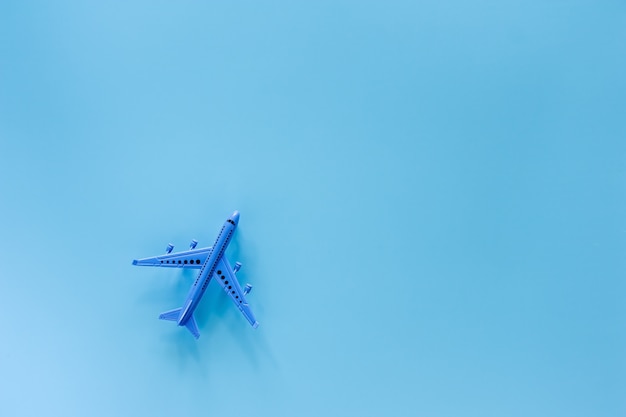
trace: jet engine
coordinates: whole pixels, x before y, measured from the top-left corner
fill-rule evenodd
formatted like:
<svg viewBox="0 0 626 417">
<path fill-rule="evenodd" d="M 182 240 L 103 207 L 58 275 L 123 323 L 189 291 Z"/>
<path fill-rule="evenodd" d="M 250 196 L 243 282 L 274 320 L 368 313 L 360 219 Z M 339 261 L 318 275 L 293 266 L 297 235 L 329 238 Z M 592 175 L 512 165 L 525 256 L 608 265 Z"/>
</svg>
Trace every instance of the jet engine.
<svg viewBox="0 0 626 417">
<path fill-rule="evenodd" d="M 233 267 L 233 272 L 235 273 L 241 269 L 242 265 L 240 262 L 236 262 L 234 268 Z"/>
<path fill-rule="evenodd" d="M 167 245 L 166 252 L 167 254 L 171 253 L 174 247 L 174 245 L 170 243 Z"/>
<path fill-rule="evenodd" d="M 192 239 L 190 243 L 189 249 L 192 250 L 197 246 L 198 242 L 197 240 L 193 239 Z"/>
<path fill-rule="evenodd" d="M 249 293 L 250 293 L 251 289 L 252 289 L 252 285 L 248 284 L 246 284 L 244 290 L 243 289 L 243 294 L 246 295 Z"/>
</svg>

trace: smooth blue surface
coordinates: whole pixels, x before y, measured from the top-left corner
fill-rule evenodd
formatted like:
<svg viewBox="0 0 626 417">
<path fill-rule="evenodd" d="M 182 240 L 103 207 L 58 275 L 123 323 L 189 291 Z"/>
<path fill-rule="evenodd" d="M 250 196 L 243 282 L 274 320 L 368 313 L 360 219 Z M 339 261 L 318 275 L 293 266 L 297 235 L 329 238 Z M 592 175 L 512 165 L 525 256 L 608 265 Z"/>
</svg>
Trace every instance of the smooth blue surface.
<svg viewBox="0 0 626 417">
<path fill-rule="evenodd" d="M 174 415 L 325 416 L 626 416 L 626 287 L 626 193 L 626 6 L 620 1 L 408 1 L 370 2 L 26 1 L 0 1 L 0 416 L 170 416 Z M 262 325 L 254 332 L 221 292 L 207 292 L 197 312 L 201 339 L 156 320 L 157 313 L 180 302 L 194 278 L 193 272 L 131 267 L 132 257 L 161 252 L 169 241 L 183 248 L 193 237 L 206 247 L 219 229 L 215 222 L 235 207 L 245 214 L 227 256 L 244 261 L 239 279 L 254 282 L 254 309 Z"/>
</svg>

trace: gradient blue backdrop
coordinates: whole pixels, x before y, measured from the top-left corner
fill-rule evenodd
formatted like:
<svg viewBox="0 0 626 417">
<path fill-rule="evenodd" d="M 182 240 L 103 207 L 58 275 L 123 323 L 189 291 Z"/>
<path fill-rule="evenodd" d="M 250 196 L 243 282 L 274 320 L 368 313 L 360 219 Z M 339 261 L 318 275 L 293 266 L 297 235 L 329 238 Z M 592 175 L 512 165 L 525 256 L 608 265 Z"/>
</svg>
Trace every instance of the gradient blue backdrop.
<svg viewBox="0 0 626 417">
<path fill-rule="evenodd" d="M 626 416 L 626 262 L 626 80 L 626 6 L 621 1 L 323 1 L 307 2 L 123 1 L 2 1 L 0 11 L 0 416 L 170 416 L 174 415 L 319 416 Z M 228 257 L 244 262 L 240 280 L 255 285 L 249 300 L 262 325 L 255 332 L 215 287 L 210 287 L 199 309 L 200 338 L 197 342 L 184 330 L 156 319 L 160 312 L 180 306 L 194 273 L 131 267 L 131 259 L 161 253 L 169 241 L 184 249 L 192 237 L 210 245 L 225 218 L 236 208 L 243 214 Z"/>
</svg>

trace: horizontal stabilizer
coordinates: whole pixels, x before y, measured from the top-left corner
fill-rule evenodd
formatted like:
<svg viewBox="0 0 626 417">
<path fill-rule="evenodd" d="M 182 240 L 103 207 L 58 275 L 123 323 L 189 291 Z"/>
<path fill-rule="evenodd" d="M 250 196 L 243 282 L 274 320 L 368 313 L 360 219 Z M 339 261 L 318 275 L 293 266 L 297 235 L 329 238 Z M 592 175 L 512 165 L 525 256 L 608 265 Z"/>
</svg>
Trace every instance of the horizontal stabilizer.
<svg viewBox="0 0 626 417">
<path fill-rule="evenodd" d="M 163 320 L 174 321 L 178 321 L 182 308 L 178 308 L 178 309 L 171 310 L 160 314 L 159 319 Z"/>
<path fill-rule="evenodd" d="M 195 338 L 198 339 L 200 335 L 198 327 L 194 316 L 192 315 L 187 321 L 185 325 Z"/>
</svg>

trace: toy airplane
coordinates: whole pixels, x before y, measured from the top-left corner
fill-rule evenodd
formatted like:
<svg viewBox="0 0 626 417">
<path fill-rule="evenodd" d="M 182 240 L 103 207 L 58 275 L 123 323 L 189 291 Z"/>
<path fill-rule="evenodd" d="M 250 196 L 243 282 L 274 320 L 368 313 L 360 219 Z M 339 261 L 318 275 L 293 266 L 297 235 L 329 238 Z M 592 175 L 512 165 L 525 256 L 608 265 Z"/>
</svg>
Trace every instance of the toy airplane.
<svg viewBox="0 0 626 417">
<path fill-rule="evenodd" d="M 248 283 L 242 291 L 235 274 L 241 267 L 241 263 L 236 262 L 233 269 L 224 255 L 224 253 L 238 224 L 240 214 L 236 210 L 225 222 L 213 246 L 196 250 L 197 241 L 192 239 L 189 250 L 171 254 L 174 246 L 170 243 L 167 247 L 165 255 L 141 259 L 133 261 L 133 265 L 142 266 L 176 267 L 181 268 L 201 269 L 188 294 L 183 307 L 160 314 L 159 319 L 174 321 L 180 326 L 185 326 L 197 340 L 200 336 L 197 324 L 193 314 L 213 276 L 254 328 L 259 326 L 245 298 L 253 287 Z"/>
</svg>

